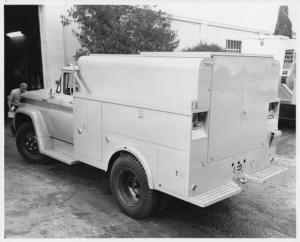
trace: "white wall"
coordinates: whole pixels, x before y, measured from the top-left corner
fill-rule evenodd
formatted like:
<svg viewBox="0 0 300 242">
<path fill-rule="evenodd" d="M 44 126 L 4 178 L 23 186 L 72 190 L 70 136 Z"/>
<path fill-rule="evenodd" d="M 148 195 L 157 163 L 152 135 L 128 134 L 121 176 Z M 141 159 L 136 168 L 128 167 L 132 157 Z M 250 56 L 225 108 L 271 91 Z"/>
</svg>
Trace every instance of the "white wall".
<svg viewBox="0 0 300 242">
<path fill-rule="evenodd" d="M 78 49 L 81 47 L 79 42 L 72 32 L 72 30 L 76 30 L 74 31 L 78 32 L 78 26 L 73 23 L 72 22 L 69 26 L 63 27 L 64 46 L 64 50 L 65 64 L 66 65 L 70 63 L 76 64 L 76 62 L 74 58 L 73 57 L 75 54 L 77 49 Z"/>
<path fill-rule="evenodd" d="M 176 50 L 179 51 L 185 48 L 192 47 L 200 43 L 200 41 L 205 42 L 211 44 L 216 44 L 226 49 L 226 40 L 238 40 L 242 41 L 247 38 L 252 38 L 260 36 L 268 36 L 265 34 L 261 34 L 253 30 L 245 29 L 246 30 L 236 28 L 236 29 L 222 25 L 223 26 L 216 26 L 212 25 L 207 22 L 198 22 L 186 21 L 181 19 L 172 19 L 171 28 L 177 31 L 180 42 Z"/>
<path fill-rule="evenodd" d="M 66 10 L 69 6 L 57 5 L 40 5 L 39 8 L 39 17 L 40 27 L 41 41 L 42 59 L 43 71 L 44 87 L 46 88 L 55 87 L 55 80 L 59 79 L 62 67 L 70 63 L 75 63 L 73 56 L 80 45 L 76 38 L 72 35 L 72 28 L 76 28 L 74 25 L 63 27 L 60 21 L 60 15 L 66 14 Z"/>
<path fill-rule="evenodd" d="M 206 40 L 210 43 L 213 43 L 218 45 L 224 48 L 226 48 L 226 40 L 237 40 L 241 41 L 245 38 L 257 36 L 259 36 L 259 34 L 254 32 L 250 32 L 222 27 L 212 26 L 208 26 L 207 31 L 204 35 Z"/>
<path fill-rule="evenodd" d="M 187 22 L 176 20 L 172 20 L 171 24 L 171 28 L 175 30 L 177 30 L 178 38 L 180 41 L 178 46 L 176 50 L 180 50 L 184 48 L 196 46 L 200 41 L 201 39 L 201 25 L 196 23 Z"/>
</svg>

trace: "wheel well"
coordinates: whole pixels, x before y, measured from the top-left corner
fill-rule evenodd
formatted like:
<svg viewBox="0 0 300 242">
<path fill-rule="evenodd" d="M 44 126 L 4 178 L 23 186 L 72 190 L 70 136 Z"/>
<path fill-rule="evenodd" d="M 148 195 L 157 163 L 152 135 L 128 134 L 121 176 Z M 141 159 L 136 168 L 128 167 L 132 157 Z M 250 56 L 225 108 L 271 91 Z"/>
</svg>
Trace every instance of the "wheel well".
<svg viewBox="0 0 300 242">
<path fill-rule="evenodd" d="M 140 160 L 136 158 L 136 156 L 131 153 L 127 151 L 122 150 L 120 151 L 119 151 L 113 154 L 109 161 L 108 165 L 107 174 L 109 175 L 111 171 L 111 169 L 114 163 L 117 159 L 118 158 L 122 155 L 124 154 L 128 154 L 133 156 L 138 160 Z"/>
<path fill-rule="evenodd" d="M 22 113 L 17 113 L 16 117 L 15 118 L 15 129 L 18 130 L 18 129 L 23 123 L 28 122 L 32 122 L 31 118 L 27 115 Z"/>
</svg>

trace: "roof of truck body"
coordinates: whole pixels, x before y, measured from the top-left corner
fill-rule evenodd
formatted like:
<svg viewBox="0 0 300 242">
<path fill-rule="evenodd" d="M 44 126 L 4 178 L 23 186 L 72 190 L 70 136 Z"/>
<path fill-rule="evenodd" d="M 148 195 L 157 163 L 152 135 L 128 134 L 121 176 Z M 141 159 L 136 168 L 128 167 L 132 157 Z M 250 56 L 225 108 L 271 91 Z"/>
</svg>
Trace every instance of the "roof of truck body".
<svg viewBox="0 0 300 242">
<path fill-rule="evenodd" d="M 148 106 L 149 108 L 167 106 L 166 110 L 171 110 L 170 106 L 174 107 L 178 110 L 190 110 L 191 106 L 191 101 L 197 99 L 198 89 L 199 71 L 202 66 L 206 68 L 211 68 L 203 63 L 204 58 L 182 58 L 148 57 L 140 55 L 92 55 L 88 56 L 83 56 L 79 58 L 78 64 L 80 68 L 80 78 L 88 87 L 92 95 L 103 99 L 105 97 L 122 100 L 122 103 L 136 103 L 136 105 Z"/>
<path fill-rule="evenodd" d="M 255 73 L 255 70 L 251 69 L 253 65 L 246 65 L 246 63 L 254 63 L 259 60 L 267 66 L 275 63 L 270 56 L 247 55 L 226 53 L 196 52 L 175 52 L 171 53 L 163 52 L 145 52 L 138 55 L 97 55 L 83 56 L 79 58 L 78 64 L 80 68 L 79 76 L 82 82 L 87 86 L 90 91 L 87 95 L 83 95 L 84 98 L 91 98 L 97 100 L 109 100 L 116 103 L 159 110 L 163 110 L 168 112 L 187 113 L 191 111 L 192 102 L 197 100 L 198 104 L 197 108 L 205 111 L 209 109 L 210 92 L 212 83 L 212 72 L 214 69 L 220 71 L 229 78 L 240 78 L 241 73 L 245 71 Z M 214 62 L 217 64 L 215 69 L 213 66 Z M 214 56 L 218 57 L 212 62 Z"/>
<path fill-rule="evenodd" d="M 163 57 L 182 58 L 207 58 L 215 56 L 247 56 L 273 58 L 273 56 L 272 55 L 252 54 L 234 53 L 226 52 L 183 52 L 178 51 L 174 52 L 140 52 L 140 54 L 92 54 L 89 56 L 96 56 L 115 57 L 119 57 L 117 56 L 124 57 Z"/>
<path fill-rule="evenodd" d="M 234 53 L 226 52 L 142 52 L 141 51 L 140 56 L 151 57 L 166 57 L 185 58 L 206 58 L 216 56 L 245 56 L 262 57 L 273 58 L 273 56 L 271 55 L 251 54 Z"/>
</svg>

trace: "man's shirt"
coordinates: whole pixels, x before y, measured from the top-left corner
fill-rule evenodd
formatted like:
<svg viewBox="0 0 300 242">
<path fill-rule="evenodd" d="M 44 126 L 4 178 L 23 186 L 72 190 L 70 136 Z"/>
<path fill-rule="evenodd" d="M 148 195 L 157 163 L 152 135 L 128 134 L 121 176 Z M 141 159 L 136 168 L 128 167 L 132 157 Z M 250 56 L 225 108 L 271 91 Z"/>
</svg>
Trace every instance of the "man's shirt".
<svg viewBox="0 0 300 242">
<path fill-rule="evenodd" d="M 20 104 L 21 92 L 20 88 L 15 88 L 17 89 L 13 89 L 10 94 L 7 98 L 11 101 L 11 105 L 19 106 L 18 105 Z"/>
</svg>

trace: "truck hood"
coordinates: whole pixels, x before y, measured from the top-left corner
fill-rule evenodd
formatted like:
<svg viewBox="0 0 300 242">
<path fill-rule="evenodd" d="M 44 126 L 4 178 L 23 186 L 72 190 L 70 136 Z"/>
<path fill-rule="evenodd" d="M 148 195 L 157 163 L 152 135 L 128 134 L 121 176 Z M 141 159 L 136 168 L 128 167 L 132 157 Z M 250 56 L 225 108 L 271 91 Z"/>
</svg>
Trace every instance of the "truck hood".
<svg viewBox="0 0 300 242">
<path fill-rule="evenodd" d="M 21 96 L 24 100 L 22 101 L 26 104 L 29 104 L 38 106 L 47 107 L 47 102 L 44 102 L 49 99 L 49 97 L 50 89 L 38 89 L 40 90 L 29 91 L 22 94 Z"/>
<path fill-rule="evenodd" d="M 38 89 L 40 90 L 28 91 L 20 95 L 24 98 L 25 98 L 25 102 L 27 102 L 27 100 L 42 100 L 42 98 L 46 98 L 47 99 L 49 98 L 49 94 L 50 90 L 48 89 Z"/>
</svg>

